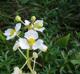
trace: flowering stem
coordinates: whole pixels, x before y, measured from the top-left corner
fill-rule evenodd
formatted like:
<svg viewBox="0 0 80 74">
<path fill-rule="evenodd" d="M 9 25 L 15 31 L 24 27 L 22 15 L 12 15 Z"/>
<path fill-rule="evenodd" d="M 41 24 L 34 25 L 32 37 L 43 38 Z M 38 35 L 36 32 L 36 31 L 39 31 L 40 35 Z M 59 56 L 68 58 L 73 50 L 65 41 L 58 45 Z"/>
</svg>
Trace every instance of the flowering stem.
<svg viewBox="0 0 80 74">
<path fill-rule="evenodd" d="M 33 67 L 33 71 L 35 68 L 35 63 L 36 59 L 34 59 Z"/>
<path fill-rule="evenodd" d="M 26 60 L 27 58 L 24 54 L 20 49 L 21 48 L 18 48 L 19 52 L 23 55 Z"/>
<path fill-rule="evenodd" d="M 33 72 L 31 65 L 31 61 L 30 60 L 32 59 L 29 59 L 29 50 L 27 50 L 27 58 L 22 51 L 21 52 L 20 48 L 18 48 L 19 52 L 23 55 L 26 60 L 25 64 L 21 67 L 22 70 L 27 63 L 27 65 L 30 70 L 32 74 Z"/>
<path fill-rule="evenodd" d="M 31 64 L 31 60 L 28 60 L 27 65 L 31 72 L 33 74 L 33 72 Z M 27 50 L 27 59 L 29 59 L 29 50 Z"/>
<path fill-rule="evenodd" d="M 27 60 L 29 57 L 29 49 L 27 49 Z"/>
<path fill-rule="evenodd" d="M 43 66 L 39 63 L 35 61 L 35 63 L 42 67 Z M 34 62 L 34 60 L 30 60 L 33 62 Z"/>
<path fill-rule="evenodd" d="M 29 59 L 28 59 L 21 68 L 21 70 L 24 68 L 27 63 Z"/>
</svg>

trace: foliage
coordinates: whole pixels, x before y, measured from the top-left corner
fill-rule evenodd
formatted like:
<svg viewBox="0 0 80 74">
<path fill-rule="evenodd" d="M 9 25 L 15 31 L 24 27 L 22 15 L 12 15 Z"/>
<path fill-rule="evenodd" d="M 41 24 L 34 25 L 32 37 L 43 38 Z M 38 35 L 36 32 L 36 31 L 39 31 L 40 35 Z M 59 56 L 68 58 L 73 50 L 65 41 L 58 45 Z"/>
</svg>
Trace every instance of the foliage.
<svg viewBox="0 0 80 74">
<path fill-rule="evenodd" d="M 21 53 L 14 53 L 12 49 L 12 47 L 14 43 L 11 41 L 9 42 L 5 41 L 5 38 L 3 34 L 1 33 L 8 27 L 12 26 L 14 24 L 11 22 L 15 21 L 13 20 L 16 14 L 20 15 L 24 19 L 29 18 L 33 15 L 34 15 L 39 18 L 43 19 L 46 22 L 44 22 L 46 29 L 45 34 L 41 34 L 41 37 L 43 37 L 47 46 L 48 44 L 48 48 L 49 47 L 47 52 L 43 54 L 38 57 L 42 60 L 37 59 L 37 62 L 41 65 L 39 66 L 37 65 L 38 68 L 35 69 L 41 74 L 76 74 L 80 74 L 80 0 L 0 0 L 0 74 L 10 74 L 12 71 L 14 66 L 12 65 L 17 65 L 18 63 L 20 67 L 22 62 L 23 64 L 23 60 L 24 60 L 20 54 Z M 63 43 L 63 37 L 66 37 L 67 43 L 64 41 Z M 57 44 L 55 45 L 56 40 L 57 41 L 61 42 L 59 43 L 60 45 Z M 65 48 L 63 47 L 58 47 L 63 44 L 64 44 Z M 69 35 L 70 33 L 70 37 Z M 65 38 L 64 39 L 65 41 Z M 19 57 L 21 58 L 18 58 Z M 19 60 L 21 61 L 18 61 Z M 26 72 L 26 69 L 25 70 Z"/>
</svg>

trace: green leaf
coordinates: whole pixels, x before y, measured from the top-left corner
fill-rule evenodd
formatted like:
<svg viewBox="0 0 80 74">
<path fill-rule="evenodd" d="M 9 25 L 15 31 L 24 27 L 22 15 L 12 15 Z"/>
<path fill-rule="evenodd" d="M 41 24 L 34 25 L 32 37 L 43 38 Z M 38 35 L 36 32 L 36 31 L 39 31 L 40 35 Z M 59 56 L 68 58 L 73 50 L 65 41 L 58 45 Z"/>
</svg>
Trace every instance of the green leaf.
<svg viewBox="0 0 80 74">
<path fill-rule="evenodd" d="M 18 0 L 22 3 L 20 4 L 26 4 L 29 0 Z"/>
<path fill-rule="evenodd" d="M 1 40 L 5 42 L 6 40 L 5 36 L 4 36 L 2 31 L 0 29 L 0 40 Z"/>
<path fill-rule="evenodd" d="M 80 37 L 80 32 L 77 32 L 77 35 L 79 39 Z"/>
<path fill-rule="evenodd" d="M 65 36 L 58 39 L 54 44 L 60 47 L 65 48 L 68 44 L 70 37 L 70 32 L 69 34 Z"/>
<path fill-rule="evenodd" d="M 80 60 L 71 60 L 71 63 L 75 65 L 78 64 L 80 64 Z"/>
</svg>

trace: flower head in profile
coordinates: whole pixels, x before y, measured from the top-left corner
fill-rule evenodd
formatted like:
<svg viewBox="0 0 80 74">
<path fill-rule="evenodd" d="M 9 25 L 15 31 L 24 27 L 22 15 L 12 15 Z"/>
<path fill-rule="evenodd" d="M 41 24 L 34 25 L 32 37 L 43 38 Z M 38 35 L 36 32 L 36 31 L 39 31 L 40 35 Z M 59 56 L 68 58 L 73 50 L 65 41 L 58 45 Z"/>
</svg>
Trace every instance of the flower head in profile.
<svg viewBox="0 0 80 74">
<path fill-rule="evenodd" d="M 5 31 L 4 35 L 7 36 L 6 40 L 9 40 L 14 38 L 18 33 L 21 27 L 21 23 L 17 23 L 15 27 L 16 28 L 10 28 Z"/>
<path fill-rule="evenodd" d="M 22 74 L 22 71 L 18 68 L 20 67 L 14 67 L 14 70 L 12 74 Z"/>
<path fill-rule="evenodd" d="M 32 16 L 31 20 L 33 21 L 31 22 L 27 20 L 26 19 L 24 25 L 29 27 L 28 28 L 28 29 L 32 29 L 36 31 L 43 32 L 45 29 L 45 27 L 43 27 L 43 20 L 36 20 L 36 17 L 34 16 Z"/>
</svg>

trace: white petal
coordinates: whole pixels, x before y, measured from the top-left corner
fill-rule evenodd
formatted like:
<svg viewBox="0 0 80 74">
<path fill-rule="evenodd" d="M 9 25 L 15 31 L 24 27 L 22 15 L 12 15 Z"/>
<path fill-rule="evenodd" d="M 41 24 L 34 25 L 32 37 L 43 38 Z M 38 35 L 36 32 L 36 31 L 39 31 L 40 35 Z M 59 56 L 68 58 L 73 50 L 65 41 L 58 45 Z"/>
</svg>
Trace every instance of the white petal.
<svg viewBox="0 0 80 74">
<path fill-rule="evenodd" d="M 44 52 L 47 50 L 47 47 L 44 43 L 43 45 L 43 40 L 39 39 L 38 39 L 34 45 L 32 47 L 33 50 L 39 49 Z"/>
<path fill-rule="evenodd" d="M 7 29 L 4 34 L 4 35 L 9 36 L 11 31 L 14 29 Z"/>
<path fill-rule="evenodd" d="M 13 51 L 16 51 L 19 47 L 19 42 L 17 40 L 13 47 Z"/>
<path fill-rule="evenodd" d="M 42 39 L 38 39 L 34 45 L 32 47 L 33 50 L 39 49 L 43 43 L 43 40 Z"/>
<path fill-rule="evenodd" d="M 17 32 L 13 32 L 15 33 L 11 36 L 7 36 L 6 40 L 9 40 L 14 38 L 17 34 Z"/>
<path fill-rule="evenodd" d="M 26 19 L 24 25 L 27 26 L 31 23 L 27 20 Z"/>
<path fill-rule="evenodd" d="M 38 38 L 37 43 L 41 43 L 39 44 L 43 43 L 43 40 L 41 39 L 39 39 Z"/>
<path fill-rule="evenodd" d="M 21 27 L 21 23 L 17 23 L 15 27 L 15 30 L 18 31 L 19 31 Z"/>
<path fill-rule="evenodd" d="M 42 44 L 39 49 L 44 52 L 47 51 L 47 46 L 44 44 Z"/>
<path fill-rule="evenodd" d="M 34 30 L 41 32 L 42 32 L 46 29 L 43 27 L 39 29 L 38 28 L 34 28 Z"/>
<path fill-rule="evenodd" d="M 12 38 L 9 36 L 7 36 L 6 40 L 10 40 Z"/>
<path fill-rule="evenodd" d="M 29 45 L 26 39 L 24 38 L 20 38 L 19 40 L 19 44 L 22 50 L 23 49 L 29 49 Z"/>
<path fill-rule="evenodd" d="M 39 25 L 43 26 L 43 20 L 36 20 L 34 24 L 41 24 Z"/>
<path fill-rule="evenodd" d="M 33 39 L 38 39 L 38 33 L 37 32 L 33 30 L 28 30 L 30 31 L 26 32 L 24 37 L 28 39 L 31 37 L 35 38 Z"/>
</svg>

